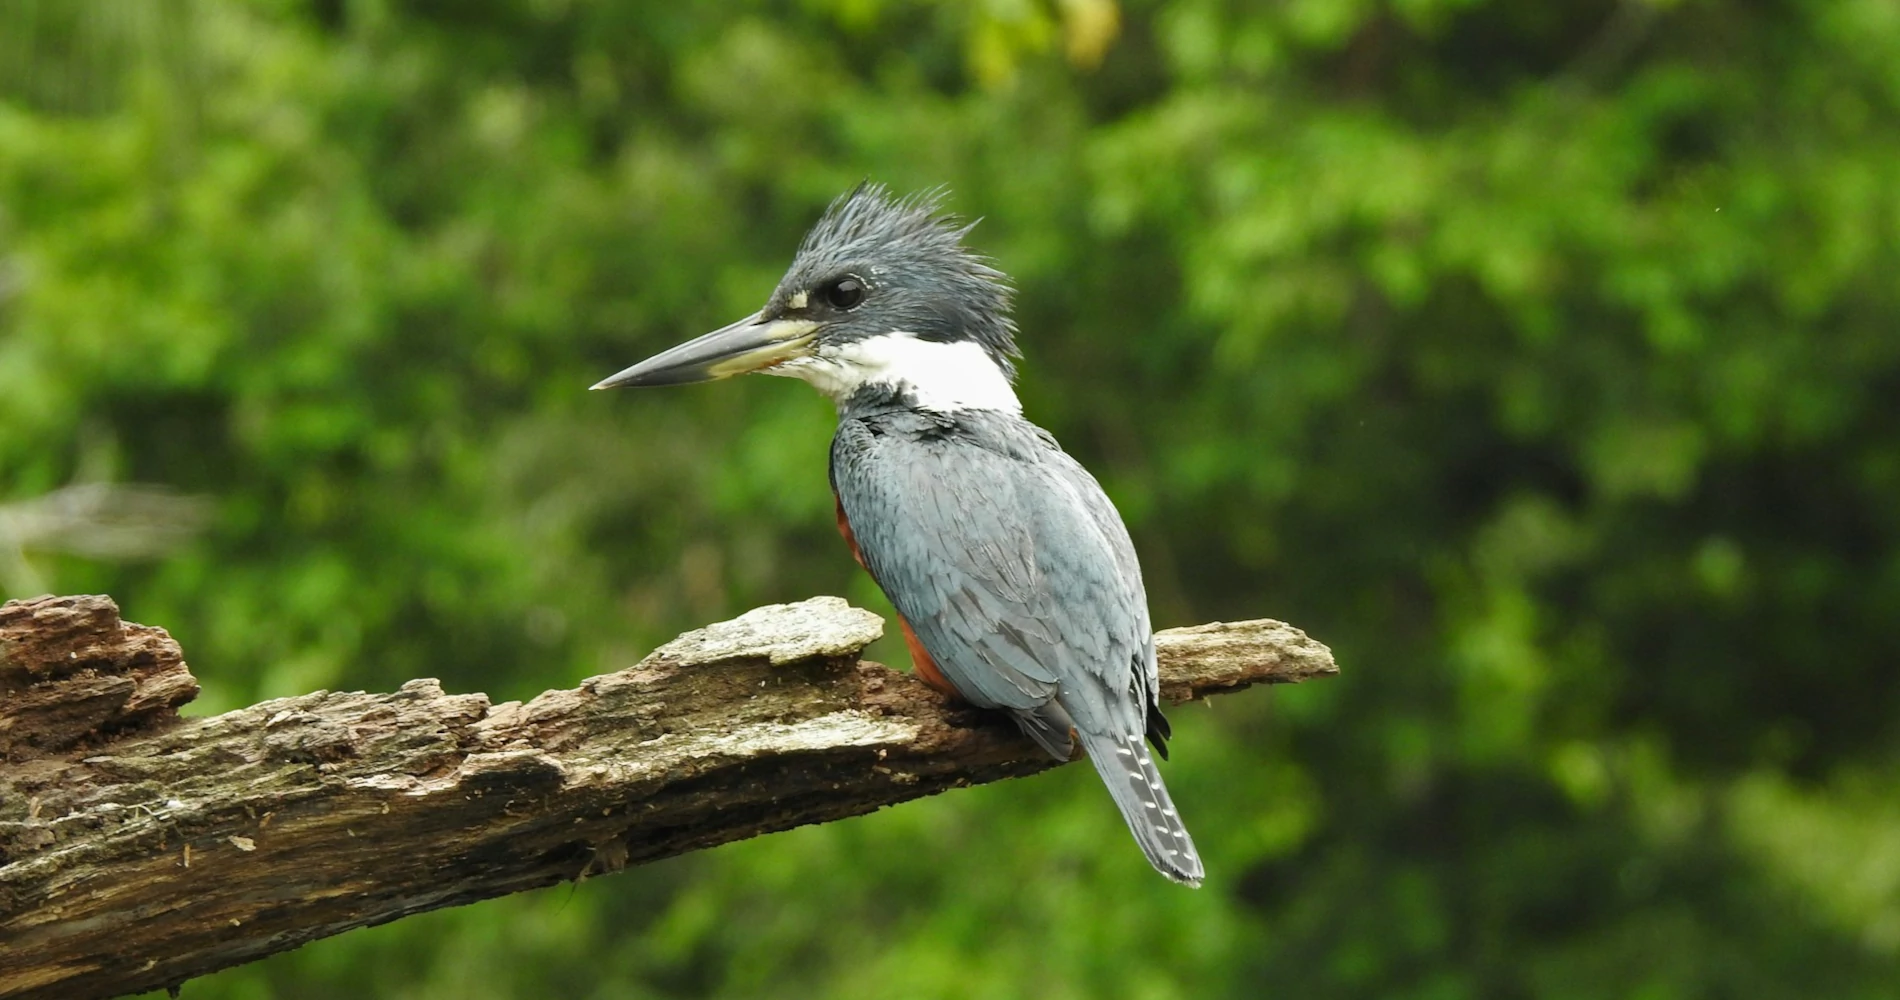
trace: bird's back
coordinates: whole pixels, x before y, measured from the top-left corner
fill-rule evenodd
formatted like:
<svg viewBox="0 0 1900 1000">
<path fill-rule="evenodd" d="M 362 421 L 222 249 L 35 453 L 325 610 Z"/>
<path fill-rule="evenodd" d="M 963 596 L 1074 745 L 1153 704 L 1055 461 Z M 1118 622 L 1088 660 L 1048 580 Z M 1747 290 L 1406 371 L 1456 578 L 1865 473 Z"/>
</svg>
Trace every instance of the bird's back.
<svg viewBox="0 0 1900 1000">
<path fill-rule="evenodd" d="M 832 483 L 866 566 L 956 691 L 977 706 L 1007 710 L 1051 753 L 1066 760 L 1074 729 L 1155 867 L 1181 881 L 1198 882 L 1201 868 L 1142 737 L 1166 737 L 1157 707 L 1158 689 L 1149 618 L 1138 563 L 1125 526 L 1097 482 L 1044 431 L 1014 413 L 986 410 L 934 413 L 873 396 L 843 408 L 832 450 Z"/>
</svg>

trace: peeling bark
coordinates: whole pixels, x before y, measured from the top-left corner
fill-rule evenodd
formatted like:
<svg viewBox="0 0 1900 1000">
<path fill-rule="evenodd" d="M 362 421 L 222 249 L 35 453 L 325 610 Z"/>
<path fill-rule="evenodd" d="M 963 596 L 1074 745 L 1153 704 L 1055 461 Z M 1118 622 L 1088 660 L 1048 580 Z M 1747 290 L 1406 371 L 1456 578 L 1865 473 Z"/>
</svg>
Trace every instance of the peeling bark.
<svg viewBox="0 0 1900 1000">
<path fill-rule="evenodd" d="M 121 623 L 109 598 L 83 597 L 11 602 L 0 609 L 0 997 L 101 997 L 158 988 L 358 927 L 602 872 L 805 824 L 847 817 L 958 786 L 1029 774 L 1055 766 L 1003 720 L 952 704 L 910 676 L 857 658 L 884 629 L 880 618 L 833 597 L 767 607 L 670 641 L 636 666 L 523 702 L 492 705 L 484 694 L 447 695 L 435 680 L 415 680 L 388 694 L 317 692 L 206 718 L 180 719 L 175 710 L 198 691 L 174 642 L 160 629 Z M 1158 632 L 1164 696 L 1173 701 L 1337 672 L 1328 649 L 1287 625 L 1261 620 Z"/>
</svg>

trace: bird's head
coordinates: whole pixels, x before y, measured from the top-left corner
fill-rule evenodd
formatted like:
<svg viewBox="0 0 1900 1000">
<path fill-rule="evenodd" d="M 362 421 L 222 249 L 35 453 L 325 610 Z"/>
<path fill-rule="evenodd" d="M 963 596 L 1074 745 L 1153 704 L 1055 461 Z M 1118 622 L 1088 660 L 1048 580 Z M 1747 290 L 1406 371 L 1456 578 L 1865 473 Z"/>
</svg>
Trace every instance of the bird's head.
<svg viewBox="0 0 1900 1000">
<path fill-rule="evenodd" d="M 880 185 L 866 184 L 835 200 L 804 239 L 789 270 L 760 311 L 733 324 L 667 350 L 596 384 L 593 388 L 664 385 L 712 380 L 755 371 L 804 379 L 842 404 L 865 389 L 897 393 L 916 405 L 934 409 L 1019 409 L 1011 385 L 1016 351 L 1007 277 L 961 243 L 969 228 L 942 212 L 937 192 L 895 199 Z"/>
</svg>

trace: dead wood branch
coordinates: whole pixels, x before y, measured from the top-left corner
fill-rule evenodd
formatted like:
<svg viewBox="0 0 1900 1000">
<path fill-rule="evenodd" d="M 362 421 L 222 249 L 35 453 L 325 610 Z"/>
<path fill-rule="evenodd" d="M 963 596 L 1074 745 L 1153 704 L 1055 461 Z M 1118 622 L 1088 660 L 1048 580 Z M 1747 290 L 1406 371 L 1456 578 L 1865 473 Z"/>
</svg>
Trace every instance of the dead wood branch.
<svg viewBox="0 0 1900 1000">
<path fill-rule="evenodd" d="M 483 694 L 448 695 L 435 680 L 414 680 L 392 694 L 317 692 L 207 718 L 179 719 L 175 710 L 197 692 L 176 645 L 162 630 L 120 623 L 116 606 L 103 596 L 13 601 L 0 608 L 0 996 L 73 998 L 147 991 L 348 930 L 806 824 L 847 817 L 950 788 L 1039 772 L 1052 765 L 1005 722 L 946 702 L 913 678 L 857 657 L 884 629 L 880 618 L 833 597 L 769 607 L 674 639 L 634 667 L 520 703 L 491 704 Z M 1172 701 L 1337 672 L 1328 649 L 1287 625 L 1260 620 L 1159 632 L 1164 695 Z"/>
</svg>

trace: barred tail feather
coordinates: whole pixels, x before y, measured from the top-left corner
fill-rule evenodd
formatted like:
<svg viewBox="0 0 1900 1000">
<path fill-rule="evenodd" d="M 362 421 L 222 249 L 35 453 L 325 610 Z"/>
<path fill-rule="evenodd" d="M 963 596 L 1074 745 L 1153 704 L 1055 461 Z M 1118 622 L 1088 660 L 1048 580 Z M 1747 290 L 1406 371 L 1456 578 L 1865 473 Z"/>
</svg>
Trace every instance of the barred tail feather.
<svg viewBox="0 0 1900 1000">
<path fill-rule="evenodd" d="M 1155 869 L 1174 881 L 1198 887 L 1205 873 L 1192 840 L 1177 812 L 1141 734 L 1123 735 L 1077 731 L 1085 749 L 1142 850 Z"/>
</svg>

